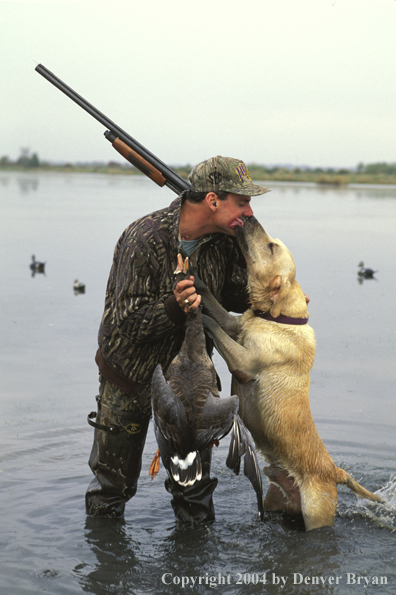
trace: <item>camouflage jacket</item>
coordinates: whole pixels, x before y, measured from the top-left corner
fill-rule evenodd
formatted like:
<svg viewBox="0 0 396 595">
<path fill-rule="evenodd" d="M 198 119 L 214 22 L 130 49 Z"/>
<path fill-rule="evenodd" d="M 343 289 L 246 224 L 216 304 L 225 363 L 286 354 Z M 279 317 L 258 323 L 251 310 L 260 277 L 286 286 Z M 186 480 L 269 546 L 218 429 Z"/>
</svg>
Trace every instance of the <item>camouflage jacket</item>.
<svg viewBox="0 0 396 595">
<path fill-rule="evenodd" d="M 131 224 L 123 233 L 116 246 L 106 292 L 104 312 L 98 336 L 99 348 L 96 358 L 100 374 L 145 409 L 149 411 L 151 378 L 156 365 L 160 363 L 165 371 L 180 349 L 184 336 L 185 315 L 177 303 L 173 293 L 174 275 L 178 252 L 182 252 L 179 231 L 180 209 L 184 198 L 183 193 L 168 207 L 150 214 Z M 246 264 L 234 238 L 222 234 L 203 237 L 190 259 L 197 273 L 220 303 L 229 311 L 240 313 L 248 307 L 246 284 Z"/>
</svg>

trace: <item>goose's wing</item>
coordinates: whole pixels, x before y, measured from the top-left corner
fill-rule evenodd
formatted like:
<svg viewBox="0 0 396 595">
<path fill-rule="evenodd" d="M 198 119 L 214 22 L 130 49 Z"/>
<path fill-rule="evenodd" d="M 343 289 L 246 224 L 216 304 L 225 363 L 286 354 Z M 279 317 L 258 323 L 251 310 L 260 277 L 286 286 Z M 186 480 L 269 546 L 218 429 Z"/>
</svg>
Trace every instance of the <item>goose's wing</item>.
<svg viewBox="0 0 396 595">
<path fill-rule="evenodd" d="M 152 407 L 155 434 L 164 464 L 173 454 L 177 453 L 180 455 L 184 453 L 186 449 L 186 445 L 184 443 L 188 426 L 188 422 L 186 410 L 165 379 L 160 365 L 157 365 L 153 375 L 151 391 Z"/>
<path fill-rule="evenodd" d="M 242 457 L 244 457 L 244 474 L 250 481 L 256 493 L 259 513 L 262 519 L 264 512 L 264 502 L 262 480 L 260 469 L 252 438 L 246 427 L 238 415 L 234 416 L 230 445 L 226 465 L 238 475 L 240 470 L 240 462 Z"/>
<path fill-rule="evenodd" d="M 194 422 L 190 419 L 184 406 L 172 389 L 170 385 L 164 378 L 161 367 L 157 366 L 154 373 L 152 383 L 152 406 L 154 422 L 154 430 L 163 463 L 169 474 L 176 482 L 183 486 L 190 486 L 202 479 L 202 464 L 198 446 L 194 443 L 195 431 Z"/>
<path fill-rule="evenodd" d="M 239 407 L 239 400 L 236 395 L 222 398 L 214 397 L 210 391 L 207 395 L 202 414 L 196 424 L 196 437 L 194 445 L 198 450 L 202 451 L 216 440 L 222 439 L 231 430 L 234 418 L 238 411 Z"/>
</svg>

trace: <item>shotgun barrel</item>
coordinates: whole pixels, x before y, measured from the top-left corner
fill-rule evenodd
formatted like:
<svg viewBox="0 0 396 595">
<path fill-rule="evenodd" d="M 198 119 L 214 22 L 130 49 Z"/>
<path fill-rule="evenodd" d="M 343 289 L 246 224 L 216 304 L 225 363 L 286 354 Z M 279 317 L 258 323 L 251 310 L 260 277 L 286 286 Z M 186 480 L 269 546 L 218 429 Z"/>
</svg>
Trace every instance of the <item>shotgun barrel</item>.
<svg viewBox="0 0 396 595">
<path fill-rule="evenodd" d="M 144 174 L 161 186 L 165 185 L 178 194 L 185 190 L 190 188 L 190 184 L 136 140 L 77 93 L 41 64 L 36 66 L 35 70 L 52 84 L 108 129 L 104 134 L 107 139 L 112 143 L 113 147 Z"/>
</svg>

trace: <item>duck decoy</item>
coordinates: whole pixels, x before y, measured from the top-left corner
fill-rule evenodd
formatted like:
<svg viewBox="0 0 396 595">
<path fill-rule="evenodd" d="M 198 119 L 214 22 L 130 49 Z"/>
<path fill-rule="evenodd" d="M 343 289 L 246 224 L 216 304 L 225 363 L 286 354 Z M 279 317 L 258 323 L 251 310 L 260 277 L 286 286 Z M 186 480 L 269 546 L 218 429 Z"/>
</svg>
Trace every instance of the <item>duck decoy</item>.
<svg viewBox="0 0 396 595">
<path fill-rule="evenodd" d="M 360 277 L 369 278 L 373 278 L 374 276 L 378 271 L 374 271 L 373 269 L 364 267 L 364 263 L 365 262 L 361 261 L 358 266 L 359 267 L 358 274 Z"/>
<path fill-rule="evenodd" d="M 32 255 L 32 261 L 30 265 L 30 268 L 32 272 L 32 277 L 36 273 L 45 273 L 45 262 L 36 261 L 35 256 L 36 255 Z"/>
<path fill-rule="evenodd" d="M 226 464 L 234 473 L 239 474 L 241 458 L 244 457 L 244 473 L 252 484 L 256 492 L 259 511 L 262 518 L 264 509 L 261 475 L 252 439 L 238 414 L 239 400 L 237 396 L 220 397 L 217 386 L 217 378 L 214 366 L 206 350 L 206 343 L 203 329 L 201 307 L 187 314 L 185 338 L 179 353 L 171 363 L 164 377 L 161 365 L 157 365 L 152 378 L 152 406 L 155 436 L 159 447 L 159 453 L 170 480 L 183 487 L 192 486 L 201 481 L 203 476 L 202 452 L 231 432 L 229 451 Z M 179 254 L 176 282 L 188 276 L 188 258 L 183 262 Z M 158 469 L 158 452 L 152 463 L 153 476 Z"/>
<path fill-rule="evenodd" d="M 79 294 L 80 293 L 85 293 L 85 285 L 81 283 L 80 283 L 78 279 L 75 279 L 73 287 L 75 295 Z"/>
</svg>

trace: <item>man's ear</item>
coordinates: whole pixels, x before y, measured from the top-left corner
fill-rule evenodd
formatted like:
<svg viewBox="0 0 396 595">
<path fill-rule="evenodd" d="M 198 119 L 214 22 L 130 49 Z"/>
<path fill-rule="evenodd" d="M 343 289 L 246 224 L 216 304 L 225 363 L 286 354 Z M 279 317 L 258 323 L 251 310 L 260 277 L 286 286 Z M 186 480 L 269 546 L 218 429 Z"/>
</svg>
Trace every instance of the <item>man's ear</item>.
<svg viewBox="0 0 396 595">
<path fill-rule="evenodd" d="M 217 203 L 218 198 L 216 193 L 212 192 L 208 192 L 210 193 L 207 193 L 205 199 L 204 199 L 208 207 L 213 211 L 217 210 L 216 209 Z"/>
<path fill-rule="evenodd" d="M 270 309 L 270 313 L 275 319 L 280 315 L 283 305 L 284 299 L 286 296 L 290 287 L 290 283 L 288 282 L 285 283 L 280 275 L 278 275 L 270 282 L 270 298 L 273 303 Z"/>
</svg>

